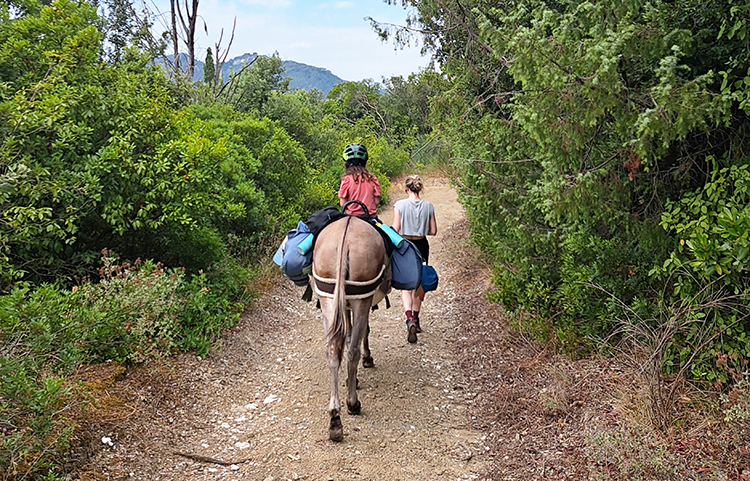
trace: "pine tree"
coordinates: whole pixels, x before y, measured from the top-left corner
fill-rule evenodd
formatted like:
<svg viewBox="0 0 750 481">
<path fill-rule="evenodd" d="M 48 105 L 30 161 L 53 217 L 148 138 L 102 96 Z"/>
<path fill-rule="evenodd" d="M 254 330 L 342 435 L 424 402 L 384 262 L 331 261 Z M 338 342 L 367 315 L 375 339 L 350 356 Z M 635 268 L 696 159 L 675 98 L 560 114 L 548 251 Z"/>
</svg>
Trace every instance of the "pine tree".
<svg viewBox="0 0 750 481">
<path fill-rule="evenodd" d="M 215 68 L 212 51 L 209 46 L 206 53 L 204 68 L 204 83 L 213 87 L 215 84 Z"/>
</svg>

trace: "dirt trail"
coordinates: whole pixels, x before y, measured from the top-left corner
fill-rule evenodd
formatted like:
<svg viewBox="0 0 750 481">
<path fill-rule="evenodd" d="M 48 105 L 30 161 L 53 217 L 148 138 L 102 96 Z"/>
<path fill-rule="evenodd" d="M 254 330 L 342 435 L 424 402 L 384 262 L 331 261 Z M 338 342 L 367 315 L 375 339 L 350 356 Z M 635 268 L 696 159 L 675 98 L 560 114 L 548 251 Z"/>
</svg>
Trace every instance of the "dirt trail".
<svg viewBox="0 0 750 481">
<path fill-rule="evenodd" d="M 341 444 L 328 441 L 328 372 L 321 316 L 314 304 L 301 301 L 302 290 L 280 275 L 271 280 L 263 297 L 244 314 L 238 326 L 226 334 L 222 349 L 205 359 L 185 354 L 174 359 L 160 372 L 137 372 L 127 375 L 131 396 L 142 405 L 136 417 L 105 427 L 100 436 L 111 437 L 113 446 L 99 445 L 89 467 L 103 479 L 178 480 L 346 480 L 444 480 L 484 479 L 492 461 L 489 441 L 475 426 L 472 409 L 480 389 L 477 378 L 469 376 L 456 357 L 469 343 L 462 326 L 473 313 L 466 306 L 482 302 L 487 276 L 476 269 L 465 250 L 464 213 L 446 179 L 426 177 L 423 197 L 435 205 L 439 232 L 431 241 L 431 262 L 442 277 L 437 291 L 428 295 L 421 312 L 423 331 L 416 345 L 408 344 L 399 290 L 390 293 L 391 308 L 372 312 L 370 343 L 376 368 L 359 370 L 361 416 L 342 415 L 345 437 Z M 392 222 L 392 205 L 382 208 L 381 219 Z M 393 185 L 391 202 L 404 197 L 403 190 Z M 498 328 L 496 322 L 489 322 L 490 329 Z M 175 452 L 195 455 L 190 459 Z"/>
</svg>

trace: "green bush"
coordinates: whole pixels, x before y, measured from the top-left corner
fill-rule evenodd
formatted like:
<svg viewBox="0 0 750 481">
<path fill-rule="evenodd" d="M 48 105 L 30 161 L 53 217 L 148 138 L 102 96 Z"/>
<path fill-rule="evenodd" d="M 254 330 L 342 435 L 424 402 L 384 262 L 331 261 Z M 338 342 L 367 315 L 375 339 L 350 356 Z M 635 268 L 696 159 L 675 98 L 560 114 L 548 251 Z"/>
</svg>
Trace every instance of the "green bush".
<svg viewBox="0 0 750 481">
<path fill-rule="evenodd" d="M 64 375 L 86 358 L 79 345 L 80 335 L 84 332 L 79 317 L 82 313 L 74 304 L 71 293 L 51 284 L 32 291 L 28 287 L 20 286 L 7 295 L 0 296 L 0 476 L 4 479 L 20 479 L 46 473 L 55 466 L 66 448 L 74 427 L 70 403 L 75 402 L 70 386 L 66 385 Z"/>
<path fill-rule="evenodd" d="M 174 338 L 178 329 L 177 314 L 183 301 L 177 293 L 184 280 L 184 272 L 180 270 L 170 270 L 152 261 L 116 264 L 114 258 L 105 250 L 102 255 L 104 264 L 99 271 L 100 280 L 96 283 L 84 282 L 77 291 L 76 299 L 82 308 L 89 312 L 83 334 L 82 348 L 95 363 L 111 359 L 122 363 L 140 363 L 169 354 L 176 345 Z"/>
<path fill-rule="evenodd" d="M 428 1 L 417 4 L 414 22 L 428 32 L 425 41 L 435 53 L 442 77 L 431 103 L 431 123 L 450 148 L 460 194 L 470 220 L 473 236 L 493 260 L 498 299 L 539 336 L 552 338 L 571 351 L 596 347 L 602 337 L 618 341 L 619 320 L 644 310 L 640 332 L 660 332 L 678 318 L 683 327 L 651 350 L 670 343 L 663 368 L 721 384 L 749 360 L 747 306 L 748 206 L 743 170 L 747 160 L 750 66 L 747 1 L 617 2 L 519 2 L 499 5 L 485 0 L 468 0 L 459 8 Z M 734 367 L 715 364 L 726 355 Z"/>
<path fill-rule="evenodd" d="M 668 283 L 671 288 L 666 297 L 669 301 L 687 306 L 691 318 L 699 320 L 699 324 L 694 325 L 680 333 L 670 351 L 667 360 L 667 370 L 672 371 L 688 363 L 693 377 L 722 385 L 745 370 L 750 360 L 750 319 L 747 314 L 750 307 L 750 286 L 747 275 L 750 267 L 750 168 L 747 163 L 722 162 L 709 158 L 712 167 L 710 179 L 702 188 L 687 192 L 677 201 L 668 201 L 662 217 L 662 226 L 676 237 L 675 249 L 662 265 L 650 271 L 654 277 Z M 725 357 L 730 361 L 717 364 L 717 360 Z"/>
<path fill-rule="evenodd" d="M 213 287 L 207 280 L 206 276 L 202 272 L 184 285 L 180 292 L 182 296 L 182 306 L 179 313 L 180 321 L 178 338 L 181 349 L 195 351 L 197 355 L 205 356 L 210 349 L 221 336 L 222 330 L 235 325 L 243 308 L 242 303 L 232 303 L 222 290 L 232 288 L 226 284 Z"/>
<path fill-rule="evenodd" d="M 217 264 L 208 274 L 200 273 L 187 280 L 183 269 L 170 269 L 151 261 L 118 264 L 111 254 L 105 250 L 98 282 L 87 280 L 70 290 L 54 285 L 46 285 L 33 290 L 26 286 L 19 286 L 0 298 L 0 433 L 0 472 L 4 479 L 40 476 L 53 470 L 61 461 L 76 422 L 77 406 L 83 400 L 65 379 L 80 364 L 113 360 L 127 364 L 146 362 L 182 350 L 192 350 L 204 356 L 220 336 L 222 329 L 235 325 L 243 305 L 229 300 L 247 300 L 249 295 L 245 290 L 252 272 L 229 259 Z"/>
</svg>

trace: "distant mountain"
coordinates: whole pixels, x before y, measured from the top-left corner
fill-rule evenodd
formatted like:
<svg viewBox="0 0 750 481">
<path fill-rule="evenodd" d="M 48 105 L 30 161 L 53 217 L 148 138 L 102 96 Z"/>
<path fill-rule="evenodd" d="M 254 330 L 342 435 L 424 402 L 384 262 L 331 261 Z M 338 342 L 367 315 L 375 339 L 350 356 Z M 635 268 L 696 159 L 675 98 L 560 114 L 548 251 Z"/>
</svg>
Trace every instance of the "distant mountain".
<svg viewBox="0 0 750 481">
<path fill-rule="evenodd" d="M 289 60 L 284 60 L 281 65 L 285 68 L 285 76 L 291 77 L 290 86 L 290 90 L 301 89 L 309 90 L 316 89 L 320 91 L 325 95 L 337 84 L 345 81 L 328 70 L 323 68 L 313 66 Z M 250 62 L 258 56 L 257 52 L 251 53 L 246 53 L 226 61 L 222 69 L 223 77 L 225 81 L 228 79 L 230 68 L 237 73 L 245 64 Z M 204 62 L 196 60 L 193 79 L 194 81 L 203 80 L 204 76 L 203 68 Z M 181 60 L 184 66 L 187 62 L 187 56 L 181 53 Z M 158 59 L 156 63 L 161 63 Z"/>
<path fill-rule="evenodd" d="M 285 75 L 292 78 L 290 85 L 290 90 L 301 89 L 309 90 L 315 88 L 320 91 L 325 95 L 337 84 L 345 81 L 326 69 L 305 64 L 289 60 L 284 60 L 281 65 L 285 68 Z"/>
</svg>

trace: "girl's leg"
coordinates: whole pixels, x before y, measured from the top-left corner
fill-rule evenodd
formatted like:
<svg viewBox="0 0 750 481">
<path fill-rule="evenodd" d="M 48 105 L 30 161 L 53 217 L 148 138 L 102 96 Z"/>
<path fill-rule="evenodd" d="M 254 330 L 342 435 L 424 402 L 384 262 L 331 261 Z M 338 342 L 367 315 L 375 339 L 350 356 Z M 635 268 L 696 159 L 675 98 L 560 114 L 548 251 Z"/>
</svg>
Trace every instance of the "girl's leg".
<svg viewBox="0 0 750 481">
<path fill-rule="evenodd" d="M 412 290 L 413 291 L 402 291 L 402 302 L 405 310 L 407 329 L 408 334 L 407 341 L 410 343 L 417 343 L 417 328 L 416 323 L 413 317 L 414 298 L 416 297 L 416 291 Z"/>
<path fill-rule="evenodd" d="M 420 308 L 424 297 L 424 292 L 421 286 L 416 290 L 415 290 L 413 295 L 412 302 L 412 316 L 416 324 L 416 329 L 417 333 L 422 332 L 420 324 L 419 315 Z"/>
<path fill-rule="evenodd" d="M 419 311 L 422 303 L 422 300 L 417 289 L 416 291 L 411 291 L 412 295 L 411 310 L 414 311 Z"/>
<path fill-rule="evenodd" d="M 414 294 L 413 296 L 414 291 L 403 290 L 401 293 L 402 298 L 402 302 L 405 312 L 406 320 L 407 324 L 415 320 L 413 314 L 413 304 Z"/>
<path fill-rule="evenodd" d="M 401 293 L 403 307 L 406 312 L 409 312 L 413 310 L 413 291 L 402 290 Z M 407 313 L 407 317 L 411 317 L 408 315 Z"/>
</svg>

